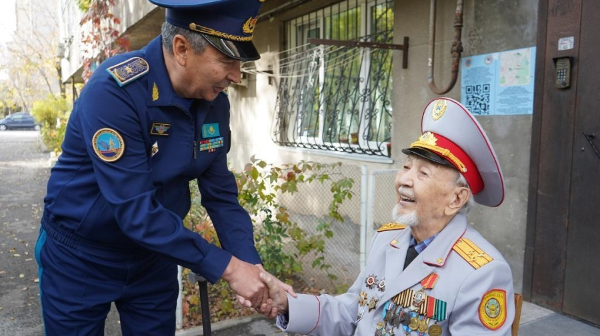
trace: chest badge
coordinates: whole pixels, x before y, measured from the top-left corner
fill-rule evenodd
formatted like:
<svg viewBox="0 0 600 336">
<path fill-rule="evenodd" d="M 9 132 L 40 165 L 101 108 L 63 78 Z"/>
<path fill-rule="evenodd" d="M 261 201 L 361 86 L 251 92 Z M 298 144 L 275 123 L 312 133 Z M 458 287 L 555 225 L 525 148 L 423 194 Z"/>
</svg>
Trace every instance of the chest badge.
<svg viewBox="0 0 600 336">
<path fill-rule="evenodd" d="M 159 150 L 158 146 L 158 142 L 155 142 L 152 146 L 151 153 L 151 157 L 152 157 L 157 154 Z"/>
<path fill-rule="evenodd" d="M 167 136 L 170 135 L 171 124 L 167 123 L 154 122 L 151 129 L 151 135 Z"/>
<path fill-rule="evenodd" d="M 102 160 L 106 162 L 112 162 L 116 161 L 123 155 L 125 147 L 124 141 L 121 135 L 116 131 L 112 129 L 108 128 L 102 128 L 95 133 L 93 137 L 92 142 L 93 148 L 98 157 Z"/>
<path fill-rule="evenodd" d="M 211 138 L 220 136 L 219 124 L 217 123 L 212 123 L 210 124 L 206 124 L 202 126 L 202 137 L 205 138 Z"/>
</svg>

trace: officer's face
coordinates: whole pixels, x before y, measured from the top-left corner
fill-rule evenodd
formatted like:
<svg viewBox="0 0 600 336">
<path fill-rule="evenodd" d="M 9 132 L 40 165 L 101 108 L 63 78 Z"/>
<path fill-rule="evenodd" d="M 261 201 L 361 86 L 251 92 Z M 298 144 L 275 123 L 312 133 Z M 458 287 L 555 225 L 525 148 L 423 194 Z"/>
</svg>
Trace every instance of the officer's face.
<svg viewBox="0 0 600 336">
<path fill-rule="evenodd" d="M 415 156 L 410 155 L 397 175 L 395 180 L 397 203 L 394 209 L 394 217 L 403 224 L 422 227 L 437 227 L 448 222 L 448 207 L 455 200 L 457 173 L 454 169 L 433 163 Z"/>
<path fill-rule="evenodd" d="M 203 53 L 199 54 L 192 52 L 187 53 L 186 69 L 184 76 L 185 83 L 181 89 L 184 93 L 186 98 L 193 98 L 211 101 L 215 99 L 221 91 L 228 87 L 231 82 L 240 82 L 240 61 L 228 57 L 213 47 L 208 45 Z"/>
</svg>

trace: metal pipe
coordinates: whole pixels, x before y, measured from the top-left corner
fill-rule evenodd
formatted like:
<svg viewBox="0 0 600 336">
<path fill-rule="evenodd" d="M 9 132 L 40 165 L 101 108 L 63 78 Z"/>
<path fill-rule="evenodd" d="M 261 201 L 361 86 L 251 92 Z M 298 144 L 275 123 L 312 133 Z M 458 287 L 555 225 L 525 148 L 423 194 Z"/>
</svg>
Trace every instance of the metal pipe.
<svg viewBox="0 0 600 336">
<path fill-rule="evenodd" d="M 369 200 L 368 191 L 369 193 L 367 180 L 368 178 L 368 169 L 366 165 L 361 165 L 361 193 L 360 234 L 360 255 L 359 257 L 360 271 L 362 271 L 366 264 L 367 255 L 367 251 L 368 219 L 368 214 L 371 214 L 368 209 L 368 198 Z"/>
<path fill-rule="evenodd" d="M 183 297 L 182 293 L 183 289 L 182 276 L 182 266 L 178 265 L 178 272 L 177 276 L 179 287 L 179 291 L 177 300 L 176 313 L 176 327 L 177 329 L 181 329 L 183 325 L 183 318 L 182 303 Z"/>
<path fill-rule="evenodd" d="M 428 70 L 428 83 L 431 91 L 437 94 L 444 94 L 450 91 L 455 85 L 457 80 L 461 56 L 463 49 L 461 40 L 461 36 L 463 24 L 463 15 L 462 10 L 463 4 L 463 0 L 457 0 L 457 5 L 455 14 L 454 29 L 454 33 L 455 33 L 451 51 L 452 59 L 451 80 L 447 87 L 441 89 L 436 86 L 434 78 L 435 35 L 436 19 L 436 0 L 431 0 L 430 11 L 429 34 L 429 47 Z"/>
</svg>

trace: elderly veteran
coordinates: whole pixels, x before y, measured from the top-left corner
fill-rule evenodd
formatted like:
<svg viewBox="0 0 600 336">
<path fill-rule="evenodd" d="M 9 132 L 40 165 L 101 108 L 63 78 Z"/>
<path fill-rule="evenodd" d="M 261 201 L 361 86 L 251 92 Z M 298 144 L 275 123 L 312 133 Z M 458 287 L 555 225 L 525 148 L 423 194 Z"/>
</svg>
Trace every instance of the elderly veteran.
<svg viewBox="0 0 600 336">
<path fill-rule="evenodd" d="M 229 84 L 240 80 L 240 61 L 257 60 L 260 56 L 252 42 L 253 32 L 263 0 L 150 0 L 155 4 L 166 8 L 166 18 L 161 34 L 142 49 L 113 57 L 103 62 L 95 71 L 75 103 L 67 128 L 61 155 L 49 178 L 39 238 L 36 247 L 36 257 L 39 267 L 42 309 L 46 335 L 103 335 L 105 319 L 113 301 L 119 312 L 123 335 L 174 335 L 176 300 L 178 296 L 177 264 L 184 266 L 213 282 L 223 278 L 237 294 L 253 307 L 268 309 L 268 290 L 259 276 L 262 269 L 261 260 L 254 245 L 253 226 L 248 214 L 238 203 L 236 180 L 227 167 L 227 154 L 230 143 L 230 107 L 227 95 L 223 91 Z M 220 238 L 221 248 L 209 243 L 199 235 L 185 228 L 182 221 L 191 207 L 189 181 L 197 180 L 203 205 L 207 210 Z"/>
<path fill-rule="evenodd" d="M 284 331 L 303 334 L 331 336 L 346 335 L 368 336 L 405 335 L 509 335 L 515 312 L 512 276 L 509 265 L 498 251 L 474 229 L 468 225 L 466 216 L 474 202 L 493 207 L 500 205 L 504 197 L 504 185 L 500 167 L 493 149 L 484 131 L 476 120 L 460 103 L 448 98 L 439 98 L 428 104 L 422 118 L 422 136 L 403 151 L 408 157 L 397 175 L 395 183 L 397 202 L 393 210 L 394 222 L 381 227 L 372 242 L 367 264 L 347 293 L 337 296 L 323 295 L 317 296 L 301 294 L 294 298 L 284 293 L 270 274 L 260 274 L 270 288 L 278 316 L 277 323 Z"/>
</svg>

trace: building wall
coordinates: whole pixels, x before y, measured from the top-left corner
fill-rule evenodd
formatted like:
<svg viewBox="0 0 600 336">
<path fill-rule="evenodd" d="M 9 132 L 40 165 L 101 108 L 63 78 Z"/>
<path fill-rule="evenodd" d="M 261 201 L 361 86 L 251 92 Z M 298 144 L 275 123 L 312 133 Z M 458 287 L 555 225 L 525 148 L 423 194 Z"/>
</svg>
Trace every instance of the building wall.
<svg viewBox="0 0 600 336">
<path fill-rule="evenodd" d="M 348 155 L 334 155 L 324 152 L 308 151 L 279 147 L 271 139 L 270 131 L 274 113 L 277 93 L 277 77 L 270 81 L 266 75 L 249 75 L 247 87 L 235 86 L 230 91 L 232 106 L 232 131 L 233 137 L 230 158 L 233 169 L 241 169 L 252 155 L 273 163 L 286 163 L 308 160 L 323 162 L 342 162 L 346 165 L 367 166 L 369 171 L 399 168 L 405 158 L 400 150 L 419 137 L 421 114 L 427 102 L 438 96 L 428 89 L 428 41 L 429 1 L 415 0 L 395 0 L 395 24 L 394 39 L 400 45 L 404 36 L 409 36 L 408 69 L 401 69 L 401 50 L 394 54 L 393 82 L 395 99 L 393 103 L 394 116 L 391 159 L 384 158 L 366 161 L 364 157 Z M 531 127 L 531 115 L 512 116 L 487 116 L 478 118 L 495 148 L 505 177 L 506 193 L 504 204 L 496 208 L 477 207 L 470 216 L 470 222 L 501 251 L 512 267 L 516 290 L 521 291 L 522 287 Z M 465 0 L 463 6 L 463 22 L 462 39 L 464 50 L 462 57 L 535 46 L 537 15 L 537 0 Z M 298 8 L 260 21 L 255 31 L 255 43 L 262 54 L 262 59 L 256 62 L 256 69 L 278 71 L 278 54 L 282 48 L 284 20 L 292 18 L 305 11 L 307 6 Z M 435 71 L 434 78 L 438 87 L 445 87 L 450 80 L 451 59 L 450 50 L 454 35 L 455 1 L 438 1 L 437 16 Z M 460 74 L 457 84 L 446 96 L 460 100 Z M 393 205 L 393 187 L 390 185 L 388 194 L 381 198 Z M 377 221 L 389 216 L 389 211 L 379 211 Z M 285 2 L 281 1 L 271 4 L 273 9 Z M 357 209 L 356 203 L 349 208 Z"/>
</svg>

